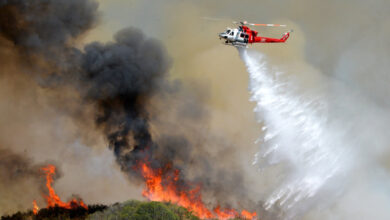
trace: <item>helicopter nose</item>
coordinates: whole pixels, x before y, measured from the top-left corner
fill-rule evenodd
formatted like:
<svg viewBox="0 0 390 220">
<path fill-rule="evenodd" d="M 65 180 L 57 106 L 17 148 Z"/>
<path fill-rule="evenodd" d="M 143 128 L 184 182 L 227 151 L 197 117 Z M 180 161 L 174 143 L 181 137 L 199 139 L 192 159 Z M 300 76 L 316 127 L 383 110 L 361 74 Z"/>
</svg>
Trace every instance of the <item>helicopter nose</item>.
<svg viewBox="0 0 390 220">
<path fill-rule="evenodd" d="M 225 33 L 221 33 L 220 32 L 219 37 L 222 38 L 226 39 L 227 37 Z"/>
</svg>

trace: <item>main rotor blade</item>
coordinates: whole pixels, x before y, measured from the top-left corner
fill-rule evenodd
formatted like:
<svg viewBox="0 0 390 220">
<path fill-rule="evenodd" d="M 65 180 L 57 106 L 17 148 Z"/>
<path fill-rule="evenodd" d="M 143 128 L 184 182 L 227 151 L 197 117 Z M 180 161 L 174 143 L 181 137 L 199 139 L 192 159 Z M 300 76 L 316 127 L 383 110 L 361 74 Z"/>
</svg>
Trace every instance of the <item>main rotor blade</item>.
<svg viewBox="0 0 390 220">
<path fill-rule="evenodd" d="M 248 23 L 248 22 L 244 20 L 245 21 L 233 21 L 234 24 L 249 25 L 254 26 L 258 26 L 275 27 L 285 27 L 288 25 L 280 24 L 262 24 Z M 206 20 L 219 21 L 225 21 L 229 19 L 222 18 L 206 17 L 201 17 Z"/>
<path fill-rule="evenodd" d="M 288 25 L 280 24 L 260 24 L 248 23 L 248 25 L 256 26 L 260 26 L 275 27 L 285 27 Z"/>
</svg>

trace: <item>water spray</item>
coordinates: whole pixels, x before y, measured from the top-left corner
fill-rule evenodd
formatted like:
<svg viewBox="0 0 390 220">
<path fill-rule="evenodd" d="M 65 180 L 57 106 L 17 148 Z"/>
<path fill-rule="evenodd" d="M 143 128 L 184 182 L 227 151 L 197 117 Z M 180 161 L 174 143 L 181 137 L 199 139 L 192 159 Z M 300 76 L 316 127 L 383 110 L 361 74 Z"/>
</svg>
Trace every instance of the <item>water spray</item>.
<svg viewBox="0 0 390 220">
<path fill-rule="evenodd" d="M 258 141 L 260 145 L 260 150 L 255 156 L 254 164 L 258 165 L 260 169 L 265 169 L 270 166 L 283 165 L 283 173 L 274 175 L 283 175 L 282 181 L 276 185 L 264 204 L 265 209 L 269 210 L 276 206 L 282 210 L 283 218 L 287 219 L 296 217 L 311 208 L 319 199 L 321 194 L 331 192 L 328 198 L 334 197 L 342 186 L 329 183 L 340 183 L 335 179 L 342 178 L 349 166 L 347 149 L 344 142 L 335 135 L 328 122 L 327 114 L 327 104 L 320 95 L 314 98 L 300 94 L 292 78 L 288 79 L 282 71 L 275 70 L 268 67 L 265 55 L 252 51 L 240 48 L 239 51 L 241 59 L 245 62 L 249 75 L 249 90 L 251 94 L 251 101 L 256 102 L 255 112 L 258 122 L 262 124 L 262 136 Z"/>
</svg>

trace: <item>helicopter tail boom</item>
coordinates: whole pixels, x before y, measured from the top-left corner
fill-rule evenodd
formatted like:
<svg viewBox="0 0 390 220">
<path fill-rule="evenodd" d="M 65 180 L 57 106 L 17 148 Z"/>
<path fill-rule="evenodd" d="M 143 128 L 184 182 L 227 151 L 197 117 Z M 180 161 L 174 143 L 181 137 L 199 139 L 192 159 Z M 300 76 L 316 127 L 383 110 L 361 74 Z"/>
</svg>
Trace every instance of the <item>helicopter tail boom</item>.
<svg viewBox="0 0 390 220">
<path fill-rule="evenodd" d="M 288 32 L 287 32 L 279 39 L 275 38 L 263 37 L 254 37 L 254 42 L 251 43 L 283 43 L 289 38 L 290 34 L 292 31 L 292 30 Z"/>
</svg>

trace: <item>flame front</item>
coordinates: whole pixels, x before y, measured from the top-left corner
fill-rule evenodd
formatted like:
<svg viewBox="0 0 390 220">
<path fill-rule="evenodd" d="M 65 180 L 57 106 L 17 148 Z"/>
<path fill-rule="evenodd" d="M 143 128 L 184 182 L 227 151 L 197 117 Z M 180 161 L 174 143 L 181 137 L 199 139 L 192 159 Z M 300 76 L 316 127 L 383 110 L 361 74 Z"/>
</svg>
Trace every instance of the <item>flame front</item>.
<svg viewBox="0 0 390 220">
<path fill-rule="evenodd" d="M 202 202 L 201 189 L 200 185 L 196 185 L 193 189 L 186 190 L 180 189 L 178 182 L 180 179 L 180 172 L 176 169 L 173 170 L 172 174 L 168 175 L 163 174 L 163 169 L 153 169 L 148 163 L 141 163 L 139 167 L 142 175 L 145 180 L 146 187 L 143 192 L 142 195 L 152 201 L 169 202 L 173 203 L 186 208 L 200 218 L 207 219 L 217 218 L 222 220 L 234 218 L 238 217 L 246 219 L 256 219 L 257 215 L 255 211 L 252 213 L 244 209 L 241 214 L 233 209 L 221 209 L 219 205 L 212 211 L 206 207 L 206 205 Z M 168 169 L 172 168 L 168 164 Z"/>
<path fill-rule="evenodd" d="M 252 213 L 246 210 L 242 210 L 241 213 L 234 209 L 224 208 L 223 210 L 219 205 L 212 210 L 206 207 L 202 200 L 201 189 L 201 185 L 196 185 L 189 189 L 180 186 L 180 171 L 177 169 L 172 169 L 172 165 L 168 165 L 163 169 L 154 169 L 147 163 L 140 163 L 138 168 L 145 181 L 146 187 L 143 191 L 142 195 L 152 201 L 169 202 L 176 204 L 185 208 L 192 212 L 201 219 L 213 219 L 217 218 L 221 220 L 225 220 L 234 218 L 251 219 L 257 219 L 257 212 Z M 56 169 L 54 165 L 49 165 L 40 169 L 46 174 L 46 186 L 49 192 L 49 195 L 43 195 L 47 202 L 47 207 L 59 207 L 69 209 L 81 207 L 88 209 L 87 205 L 80 199 L 78 200 L 74 198 L 68 202 L 63 202 L 52 187 L 53 177 Z M 35 200 L 33 202 L 33 212 L 35 215 L 38 213 L 39 209 Z"/>
<path fill-rule="evenodd" d="M 73 198 L 68 202 L 63 202 L 60 198 L 56 193 L 52 186 L 53 181 L 53 175 L 55 174 L 56 168 L 54 165 L 49 165 L 40 169 L 46 174 L 46 186 L 49 192 L 49 195 L 43 195 L 46 200 L 47 204 L 47 208 L 54 207 L 59 207 L 67 209 L 71 209 L 79 207 L 83 207 L 84 209 L 88 209 L 88 206 L 80 199 Z M 33 202 L 33 214 L 37 214 L 39 210 L 39 208 L 37 205 L 35 199 Z"/>
</svg>

